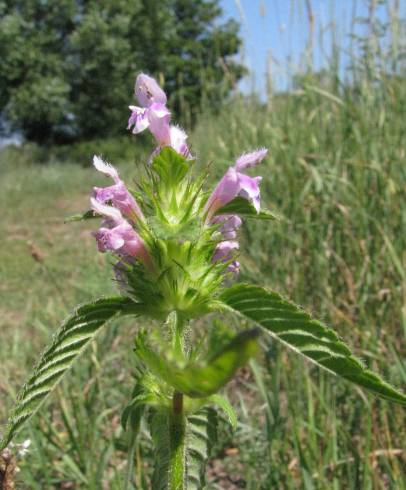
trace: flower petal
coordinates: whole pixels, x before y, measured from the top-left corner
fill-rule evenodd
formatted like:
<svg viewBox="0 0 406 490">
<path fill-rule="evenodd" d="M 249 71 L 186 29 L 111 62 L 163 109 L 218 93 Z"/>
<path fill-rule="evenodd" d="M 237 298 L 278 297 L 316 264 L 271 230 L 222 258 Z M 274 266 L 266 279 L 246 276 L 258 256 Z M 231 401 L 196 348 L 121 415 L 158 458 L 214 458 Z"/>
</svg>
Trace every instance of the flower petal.
<svg viewBox="0 0 406 490">
<path fill-rule="evenodd" d="M 170 119 L 170 112 L 163 104 L 153 103 L 147 110 L 149 125 L 150 130 L 156 139 L 159 145 L 165 146 L 170 144 L 170 129 L 169 125 Z"/>
<path fill-rule="evenodd" d="M 176 151 L 187 158 L 191 158 L 190 152 L 186 142 L 188 136 L 187 135 L 184 130 L 177 126 L 174 125 L 170 127 L 170 146 Z"/>
<path fill-rule="evenodd" d="M 237 236 L 237 229 L 241 226 L 242 222 L 241 218 L 238 215 L 227 214 L 223 215 L 219 215 L 212 218 L 212 223 L 215 224 L 224 223 L 219 229 L 220 232 L 223 236 L 225 240 L 234 240 Z"/>
<path fill-rule="evenodd" d="M 139 218 L 144 220 L 144 216 L 138 204 L 123 182 L 119 181 L 117 184 L 104 188 L 93 187 L 93 197 L 98 201 L 102 203 L 109 201 L 125 215 L 135 221 Z"/>
<path fill-rule="evenodd" d="M 258 213 L 260 210 L 260 193 L 259 184 L 263 177 L 256 177 L 252 178 L 244 174 L 238 173 L 238 179 L 240 187 L 238 195 L 250 201 Z"/>
<path fill-rule="evenodd" d="M 239 245 L 237 241 L 221 241 L 217 246 L 213 255 L 212 260 L 214 262 L 220 261 L 225 262 L 231 260 L 233 256 L 233 252 L 239 249 Z"/>
<path fill-rule="evenodd" d="M 166 104 L 167 100 L 166 94 L 159 86 L 155 79 L 143 73 L 142 73 L 136 78 L 135 90 L 135 94 L 138 99 L 140 103 L 143 107 L 148 107 L 155 103 Z"/>
<path fill-rule="evenodd" d="M 264 159 L 267 154 L 268 150 L 266 148 L 262 148 L 249 153 L 243 154 L 237 159 L 235 167 L 237 171 L 240 171 L 247 168 L 254 167 Z"/>
<path fill-rule="evenodd" d="M 92 196 L 90 200 L 91 202 L 91 208 L 98 214 L 106 217 L 112 220 L 116 223 L 122 222 L 123 218 L 121 212 L 117 209 L 111 206 L 105 205 L 103 204 L 93 197 Z"/>
<path fill-rule="evenodd" d="M 93 158 L 93 164 L 96 169 L 100 172 L 104 174 L 109 176 L 117 183 L 120 181 L 118 173 L 116 169 L 111 165 L 105 162 L 99 157 L 95 155 Z"/>
<path fill-rule="evenodd" d="M 132 112 L 128 121 L 127 129 L 131 129 L 133 126 L 133 134 L 137 134 L 143 131 L 148 128 L 149 124 L 150 124 L 148 116 L 148 109 L 142 108 L 135 106 L 128 106 Z"/>
<path fill-rule="evenodd" d="M 207 211 L 209 218 L 214 215 L 217 210 L 222 207 L 235 198 L 238 194 L 240 190 L 239 175 L 236 170 L 231 166 L 227 171 L 214 190 L 208 200 L 206 204 L 205 209 Z"/>
</svg>

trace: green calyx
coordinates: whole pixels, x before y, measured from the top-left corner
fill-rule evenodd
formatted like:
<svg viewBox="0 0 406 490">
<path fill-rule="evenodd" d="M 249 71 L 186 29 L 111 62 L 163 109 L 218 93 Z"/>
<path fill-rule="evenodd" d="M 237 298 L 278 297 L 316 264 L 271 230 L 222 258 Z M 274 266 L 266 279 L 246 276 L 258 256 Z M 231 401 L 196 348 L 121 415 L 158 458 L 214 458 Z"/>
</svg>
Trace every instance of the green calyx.
<svg viewBox="0 0 406 490">
<path fill-rule="evenodd" d="M 145 306 L 150 316 L 161 320 L 166 318 L 170 312 L 175 311 L 185 319 L 195 318 L 209 312 L 213 301 L 220 291 L 228 264 L 223 262 L 213 263 L 212 258 L 220 237 L 216 231 L 217 227 L 206 223 L 204 205 L 208 196 L 201 190 L 206 175 L 192 176 L 193 161 L 187 160 L 170 148 L 164 148 L 154 159 L 147 171 L 149 175 L 147 180 L 140 184 L 143 196 L 142 202 L 146 218 L 144 222 L 137 223 L 138 233 L 146 245 L 151 262 L 150 268 L 138 262 L 119 264 L 121 275 L 125 277 L 126 293 L 131 297 Z"/>
</svg>

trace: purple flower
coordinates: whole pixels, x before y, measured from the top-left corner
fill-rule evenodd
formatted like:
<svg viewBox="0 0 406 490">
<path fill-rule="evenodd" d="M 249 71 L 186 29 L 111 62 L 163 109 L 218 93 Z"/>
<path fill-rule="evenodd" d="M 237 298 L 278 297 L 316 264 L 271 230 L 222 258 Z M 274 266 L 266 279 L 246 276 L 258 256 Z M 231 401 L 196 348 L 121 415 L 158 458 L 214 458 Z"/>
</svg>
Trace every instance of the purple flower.
<svg viewBox="0 0 406 490">
<path fill-rule="evenodd" d="M 188 147 L 186 143 L 187 137 L 186 133 L 180 128 L 174 125 L 170 125 L 171 115 L 165 104 L 167 99 L 165 94 L 154 79 L 144 74 L 140 74 L 137 78 L 136 83 L 135 93 L 142 107 L 130 105 L 131 114 L 128 123 L 127 129 L 133 128 L 132 133 L 137 134 L 148 128 L 155 138 L 158 145 L 157 149 L 152 153 L 152 159 L 164 146 L 169 146 L 179 153 L 187 158 L 192 158 Z"/>
<path fill-rule="evenodd" d="M 268 150 L 266 148 L 262 148 L 255 151 L 249 153 L 243 154 L 237 158 L 235 167 L 237 171 L 240 171 L 255 166 L 263 160 L 267 154 Z"/>
<path fill-rule="evenodd" d="M 268 150 L 262 149 L 251 153 L 245 154 L 238 158 L 235 166 L 228 169 L 226 173 L 215 188 L 208 200 L 205 207 L 209 220 L 214 215 L 216 211 L 230 202 L 238 196 L 242 197 L 250 201 L 258 213 L 260 209 L 260 191 L 259 187 L 262 177 L 250 177 L 238 171 L 258 164 L 265 156 Z"/>
<path fill-rule="evenodd" d="M 232 260 L 235 253 L 239 248 L 238 242 L 231 240 L 227 241 L 223 241 L 218 244 L 214 252 L 212 259 L 213 262 L 227 262 L 232 261 L 227 268 L 231 272 L 238 273 L 239 269 L 239 261 L 233 261 Z"/>
<path fill-rule="evenodd" d="M 234 251 L 239 249 L 239 245 L 237 241 L 229 240 L 231 241 L 223 241 L 218 244 L 216 248 L 212 258 L 213 262 L 217 262 L 221 260 L 222 262 L 226 262 L 232 259 Z"/>
<path fill-rule="evenodd" d="M 93 194 L 94 198 L 101 203 L 104 203 L 110 201 L 126 216 L 135 221 L 139 219 L 145 220 L 142 212 L 136 201 L 126 187 L 124 183 L 119 177 L 117 170 L 112 166 L 104 161 L 96 155 L 93 160 L 93 164 L 97 170 L 111 177 L 114 181 L 115 185 L 103 188 L 94 187 Z"/>
<path fill-rule="evenodd" d="M 135 94 L 142 106 L 128 106 L 132 112 L 129 119 L 127 129 L 133 128 L 133 133 L 137 134 L 148 128 L 155 137 L 160 145 L 168 145 L 170 141 L 170 133 L 169 129 L 170 113 L 166 106 L 167 99 L 165 94 L 154 79 L 144 74 L 140 74 L 136 79 L 135 90 Z"/>
<path fill-rule="evenodd" d="M 176 151 L 180 154 L 189 159 L 193 158 L 186 143 L 187 138 L 187 134 L 178 126 L 170 126 L 170 146 Z"/>
<path fill-rule="evenodd" d="M 137 134 L 149 128 L 152 134 L 154 135 L 158 142 L 162 142 L 162 144 L 168 144 L 170 137 L 169 132 L 170 112 L 165 105 L 158 103 L 153 103 L 150 107 L 144 108 L 131 105 L 129 107 L 132 112 L 128 121 L 127 129 L 131 129 L 133 126 L 133 134 Z"/>
<path fill-rule="evenodd" d="M 218 229 L 223 236 L 225 240 L 234 240 L 237 236 L 237 229 L 241 226 L 242 222 L 241 218 L 237 215 L 226 214 L 224 215 L 220 215 L 212 217 L 211 223 L 218 224 L 222 223 L 222 226 Z"/>
<path fill-rule="evenodd" d="M 234 167 L 230 167 L 212 193 L 207 202 L 205 207 L 209 217 L 213 216 L 217 210 L 229 203 L 238 196 L 244 197 L 250 201 L 258 212 L 260 208 L 260 195 L 259 184 L 262 178 L 260 177 L 256 177 L 252 178 L 244 174 L 237 172 Z"/>
<path fill-rule="evenodd" d="M 258 214 L 260 210 L 260 192 L 259 185 L 262 180 L 262 177 L 256 177 L 252 178 L 244 174 L 238 173 L 240 187 L 238 195 L 246 199 L 252 203 Z"/>
<path fill-rule="evenodd" d="M 165 105 L 167 101 L 167 98 L 165 93 L 159 86 L 155 79 L 143 73 L 142 73 L 136 78 L 135 89 L 135 94 L 138 99 L 141 106 L 146 107 L 150 107 L 152 104 L 157 103 Z"/>
<path fill-rule="evenodd" d="M 108 251 L 116 253 L 123 257 L 133 257 L 142 261 L 147 267 L 151 267 L 151 260 L 144 243 L 141 238 L 128 221 L 124 219 L 119 210 L 111 206 L 104 205 L 94 198 L 91 198 L 91 202 L 92 208 L 96 213 L 106 217 L 98 231 L 93 233 L 96 239 L 99 251 L 103 253 Z"/>
<path fill-rule="evenodd" d="M 234 261 L 230 263 L 227 269 L 228 269 L 228 271 L 233 273 L 235 274 L 239 274 L 240 268 L 240 262 L 238 261 Z"/>
</svg>

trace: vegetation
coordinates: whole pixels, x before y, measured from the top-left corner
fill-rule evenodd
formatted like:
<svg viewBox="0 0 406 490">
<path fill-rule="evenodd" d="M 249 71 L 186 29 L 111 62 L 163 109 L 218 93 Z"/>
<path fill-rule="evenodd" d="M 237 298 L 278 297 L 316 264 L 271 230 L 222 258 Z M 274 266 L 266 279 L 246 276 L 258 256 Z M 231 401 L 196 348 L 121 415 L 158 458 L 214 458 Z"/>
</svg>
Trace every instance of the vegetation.
<svg viewBox="0 0 406 490">
<path fill-rule="evenodd" d="M 320 316 L 356 348 L 356 353 L 397 387 L 406 385 L 406 321 L 405 188 L 406 184 L 405 143 L 406 90 L 402 70 L 371 69 L 362 64 L 351 86 L 339 83 L 338 68 L 333 66 L 321 77 L 309 73 L 298 82 L 294 92 L 270 96 L 267 110 L 255 100 L 237 99 L 220 115 L 206 114 L 200 118 L 192 138 L 192 149 L 205 162 L 215 161 L 210 178 L 214 181 L 243 149 L 268 145 L 271 153 L 262 170 L 264 199 L 282 218 L 278 224 L 266 228 L 260 223 L 245 225 L 242 261 L 242 277 L 271 286 Z M 405 410 L 356 391 L 352 386 L 312 367 L 272 342 L 267 344 L 267 354 L 256 359 L 225 390 L 238 408 L 238 429 L 233 433 L 226 422 L 220 424 L 218 444 L 213 448 L 208 473 L 208 488 L 266 490 L 270 488 L 305 489 L 406 489 Z M 37 166 L 29 151 L 8 149 L 1 154 L 0 204 L 2 208 L 0 262 L 1 285 L 0 346 L 0 421 L 4 422 L 14 395 L 39 349 L 47 343 L 53 330 L 77 302 L 116 291 L 104 258 L 97 254 L 87 223 L 63 224 L 62 217 L 86 209 L 89 187 L 105 182 L 93 171 L 68 162 Z M 20 436 L 33 439 L 30 454 L 19 461 L 18 481 L 21 489 L 65 488 L 120 489 L 127 443 L 118 419 L 118 408 L 127 398 L 132 382 L 127 373 L 135 371 L 132 356 L 118 346 L 129 342 L 138 326 L 129 321 L 127 328 L 106 330 L 91 348 L 91 359 L 81 361 L 48 404 L 40 419 L 33 420 Z M 136 449 L 138 488 L 147 488 L 152 471 L 152 443 L 141 426 L 141 440 Z M 136 175 L 136 162 L 145 156 L 135 155 L 119 168 L 122 175 Z M 109 160 L 119 153 L 119 148 L 95 142 Z"/>
<path fill-rule="evenodd" d="M 133 81 L 137 71 L 143 70 L 159 76 L 173 99 L 173 106 L 187 115 L 184 122 L 191 123 L 201 105 L 210 100 L 218 105 L 242 75 L 244 69 L 231 57 L 239 51 L 238 25 L 233 21 L 220 23 L 221 10 L 218 0 L 171 0 L 93 1 L 65 0 L 49 3 L 36 0 L 0 1 L 0 114 L 21 131 L 27 139 L 43 144 L 68 142 L 124 133 L 129 114 L 128 105 L 132 103 Z"/>
<path fill-rule="evenodd" d="M 275 99 L 272 111 L 259 113 L 255 105 L 240 101 L 221 117 L 202 119 L 195 132 L 193 148 L 205 162 L 213 159 L 215 153 L 224 159 L 213 171 L 213 180 L 243 147 L 271 146 L 264 185 L 266 197 L 284 218 L 267 232 L 260 224 L 248 225 L 247 253 L 240 257 L 246 278 L 250 269 L 256 271 L 249 280 L 264 281 L 319 314 L 357 347 L 357 352 L 371 367 L 378 368 L 390 382 L 401 386 L 406 380 L 406 371 L 403 363 L 406 322 L 404 314 L 404 203 L 402 193 L 405 183 L 403 125 L 406 103 L 403 85 L 390 79 L 352 101 L 350 94 L 335 94 L 333 99 L 309 87 L 292 96 Z M 404 410 L 366 397 L 341 381 L 326 382 L 327 375 L 297 360 L 271 343 L 266 357 L 257 361 L 235 381 L 246 393 L 238 400 L 240 425 L 233 435 L 225 424 L 208 473 L 212 485 L 266 489 L 272 485 L 290 488 L 381 488 L 384 481 L 388 488 L 405 488 L 403 438 Z M 100 267 L 86 224 L 63 224 L 61 217 L 85 208 L 88 189 L 95 181 L 95 172 L 67 164 L 38 167 L 9 160 L 6 152 L 2 157 L 3 174 L 1 194 L 3 212 L 2 233 L 8 246 L 1 248 L 1 275 L 7 278 L 2 317 L 4 336 L 1 375 L 4 404 L 1 415 L 5 421 L 6 410 L 27 366 L 33 361 L 33 354 L 49 337 L 49 332 L 78 300 L 82 301 L 99 294 L 114 292 L 114 283 L 107 281 L 108 267 Z M 31 424 L 25 435 L 34 440 L 34 448 L 27 461 L 22 461 L 21 479 L 30 489 L 70 482 L 93 489 L 107 480 L 111 488 L 118 488 L 122 460 L 109 457 L 114 447 L 125 447 L 115 408 L 124 400 L 131 384 L 125 373 L 132 370 L 132 360 L 118 357 L 116 346 L 129 340 L 135 326 L 130 324 L 129 330 L 107 331 L 93 351 L 92 360 L 75 369 L 75 380 L 65 381 L 56 398 L 48 403 L 49 413 Z M 145 481 L 151 470 L 149 444 L 145 439 L 139 449 L 139 482 Z M 134 165 L 122 166 L 122 172 L 134 172 Z M 94 461 L 87 458 L 88 451 L 101 456 Z M 246 450 L 242 452 L 233 449 L 242 444 Z M 228 389 L 231 398 L 235 390 L 231 385 Z M 106 359 L 101 369 L 99 361 L 102 357 Z"/>
</svg>

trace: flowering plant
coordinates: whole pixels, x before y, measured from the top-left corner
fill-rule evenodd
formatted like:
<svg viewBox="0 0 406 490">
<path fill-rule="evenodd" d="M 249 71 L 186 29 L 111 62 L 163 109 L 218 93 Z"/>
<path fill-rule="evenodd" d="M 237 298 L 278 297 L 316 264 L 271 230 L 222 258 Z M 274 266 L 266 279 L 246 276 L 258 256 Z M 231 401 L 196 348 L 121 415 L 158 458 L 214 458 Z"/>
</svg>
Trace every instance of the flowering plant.
<svg viewBox="0 0 406 490">
<path fill-rule="evenodd" d="M 149 128 L 157 143 L 136 191 L 131 191 L 121 179 L 116 169 L 95 155 L 93 166 L 112 180 L 113 184 L 103 188 L 94 188 L 90 208 L 81 218 L 102 217 L 100 228 L 93 232 L 99 251 L 113 256 L 115 278 L 121 292 L 120 296 L 104 298 L 79 306 L 63 324 L 33 370 L 27 382 L 20 392 L 0 446 L 0 450 L 6 447 L 26 420 L 34 414 L 89 343 L 109 320 L 127 316 L 149 319 L 160 325 L 160 329 L 139 330 L 134 341 L 135 355 L 143 367 L 136 376 L 133 393 L 122 414 L 122 429 L 130 431 L 127 488 L 131 487 L 134 444 L 141 418 L 146 416 L 155 446 L 155 468 L 152 487 L 158 489 L 192 489 L 204 486 L 204 469 L 212 436 L 212 425 L 216 415 L 215 407 L 225 411 L 232 425 L 237 421 L 230 403 L 218 392 L 259 349 L 258 338 L 261 332 L 271 335 L 319 366 L 393 402 L 406 404 L 406 397 L 363 366 L 335 332 L 277 293 L 257 285 L 238 283 L 238 231 L 244 219 L 275 220 L 274 214 L 260 208 L 260 177 L 252 177 L 247 173 L 267 156 L 267 149 L 258 149 L 239 156 L 211 192 L 205 190 L 207 171 L 200 173 L 195 170 L 195 159 L 187 142 L 187 136 L 181 128 L 172 124 L 166 96 L 154 79 L 142 73 L 137 79 L 134 91 L 141 106 L 132 106 L 128 126 L 135 134 Z M 193 321 L 208 314 L 220 312 L 236 314 L 255 324 L 255 328 L 244 328 L 236 335 L 228 328 L 212 328 L 209 336 L 193 330 Z"/>
</svg>

